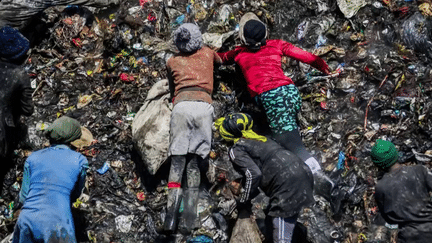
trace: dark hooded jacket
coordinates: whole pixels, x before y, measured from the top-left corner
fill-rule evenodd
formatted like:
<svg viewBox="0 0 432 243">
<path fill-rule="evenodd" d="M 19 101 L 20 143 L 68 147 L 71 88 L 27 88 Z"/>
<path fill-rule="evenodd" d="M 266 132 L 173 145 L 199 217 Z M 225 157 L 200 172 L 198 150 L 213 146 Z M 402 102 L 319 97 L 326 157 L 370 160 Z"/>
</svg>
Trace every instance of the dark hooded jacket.
<svg viewBox="0 0 432 243">
<path fill-rule="evenodd" d="M 313 178 L 310 169 L 296 156 L 292 153 L 286 150 L 274 141 L 269 139 L 265 142 L 241 138 L 230 150 L 229 155 L 235 169 L 241 173 L 244 177 L 242 184 L 244 191 L 240 196 L 240 203 L 244 203 L 256 196 L 259 192 L 258 188 L 259 186 L 270 199 L 268 210 L 268 215 L 272 217 L 280 217 L 285 218 L 297 216 L 303 207 L 308 206 L 314 202 L 313 195 Z"/>
<path fill-rule="evenodd" d="M 423 166 L 417 165 L 415 166 L 405 166 L 396 170 L 386 173 L 378 182 L 376 186 L 375 198 L 379 209 L 384 218 L 389 224 L 399 224 L 398 243 L 417 243 L 432 242 L 432 203 L 430 193 L 432 190 L 432 174 Z"/>
<path fill-rule="evenodd" d="M 18 130 L 20 115 L 30 116 L 34 110 L 32 99 L 32 95 L 33 89 L 31 88 L 30 81 L 28 76 L 21 67 L 11 64 L 0 62 L 0 120 L 1 118 L 0 127 L 0 155 L 3 157 L 10 153 L 14 148 L 13 144 L 17 139 L 18 137 L 16 133 Z"/>
</svg>

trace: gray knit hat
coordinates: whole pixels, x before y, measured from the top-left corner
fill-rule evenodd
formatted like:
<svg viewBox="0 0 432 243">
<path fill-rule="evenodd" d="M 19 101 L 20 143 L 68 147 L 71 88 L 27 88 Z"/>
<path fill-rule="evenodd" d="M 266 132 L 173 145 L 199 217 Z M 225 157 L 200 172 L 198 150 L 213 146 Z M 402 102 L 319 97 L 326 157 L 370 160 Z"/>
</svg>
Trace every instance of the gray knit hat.
<svg viewBox="0 0 432 243">
<path fill-rule="evenodd" d="M 203 38 L 198 26 L 194 24 L 190 23 L 185 23 L 180 26 L 174 33 L 174 40 L 176 45 L 179 50 L 179 51 L 189 53 L 194 52 L 202 48 L 203 44 Z"/>
</svg>

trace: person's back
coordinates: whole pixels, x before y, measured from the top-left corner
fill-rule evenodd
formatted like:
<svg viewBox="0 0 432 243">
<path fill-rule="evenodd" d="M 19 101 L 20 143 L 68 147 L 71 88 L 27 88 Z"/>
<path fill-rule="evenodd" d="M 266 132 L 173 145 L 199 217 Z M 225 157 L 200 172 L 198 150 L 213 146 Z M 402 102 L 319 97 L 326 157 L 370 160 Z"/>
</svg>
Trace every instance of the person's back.
<svg viewBox="0 0 432 243">
<path fill-rule="evenodd" d="M 375 197 L 380 213 L 387 222 L 391 224 L 398 224 L 399 228 L 398 239 L 398 243 L 418 243 L 429 242 L 432 237 L 432 204 L 430 196 L 432 189 L 432 175 L 426 167 L 420 165 L 410 166 L 403 166 L 397 162 L 398 157 L 398 153 L 394 145 L 388 141 L 378 140 L 371 153 L 372 161 L 386 173 L 383 176 L 378 182 L 376 186 Z"/>
<path fill-rule="evenodd" d="M 215 126 L 224 140 L 235 142 L 229 151 L 229 156 L 234 168 L 242 175 L 242 185 L 243 189 L 238 193 L 240 194 L 233 204 L 227 208 L 231 213 L 235 205 L 241 210 L 251 212 L 251 207 L 250 200 L 259 194 L 258 186 L 270 198 L 269 205 L 265 210 L 271 221 L 273 226 L 273 242 L 291 242 L 292 238 L 292 234 L 299 214 L 302 208 L 310 205 L 314 202 L 313 195 L 313 177 L 310 169 L 297 156 L 290 152 L 274 141 L 264 136 L 258 135 L 252 130 L 253 122 L 251 117 L 244 113 L 234 113 L 218 119 L 215 123 Z"/>
<path fill-rule="evenodd" d="M 34 109 L 32 99 L 32 93 L 33 91 L 31 87 L 29 78 L 22 68 L 16 65 L 0 62 L 0 108 L 3 115 L 8 117 L 3 117 L 6 119 L 12 119 L 13 123 L 18 120 L 20 115 L 24 115 L 28 116 L 32 114 Z M 11 125 L 9 120 L 7 120 L 7 125 Z"/>
<path fill-rule="evenodd" d="M 31 209 L 44 210 L 50 211 L 54 209 L 53 213 L 61 215 L 70 211 L 70 207 L 61 208 L 62 206 L 70 204 L 70 198 L 79 174 L 80 168 L 85 160 L 84 156 L 72 150 L 64 145 L 57 145 L 32 153 L 28 159 L 29 167 L 31 172 L 29 193 L 23 206 L 23 210 Z M 43 194 L 43 198 L 39 196 Z M 60 209 L 60 213 L 56 211 Z"/>
<path fill-rule="evenodd" d="M 34 110 L 32 99 L 32 90 L 29 79 L 21 67 L 11 64 L 0 62 L 0 156 L 1 160 L 0 165 L 0 182 L 3 182 L 4 176 L 12 165 L 12 161 L 11 156 L 19 141 L 23 139 L 26 133 L 24 127 L 19 121 L 21 115 L 30 116 Z M 0 187 L 0 193 L 2 191 Z"/>
<path fill-rule="evenodd" d="M 388 223 L 399 225 L 399 242 L 427 242 L 432 236 L 432 202 L 429 193 L 432 188 L 432 177 L 425 167 L 420 165 L 414 166 L 405 166 L 393 171 L 387 173 L 377 182 L 375 197 L 381 213 Z"/>
<path fill-rule="evenodd" d="M 167 63 L 168 68 L 172 77 L 173 90 L 174 102 L 176 104 L 181 101 L 201 101 L 209 103 L 212 103 L 211 95 L 213 91 L 213 72 L 215 63 L 217 63 L 219 58 L 214 51 L 205 46 L 193 53 L 180 53 L 170 58 Z"/>
<path fill-rule="evenodd" d="M 200 171 L 198 165 L 200 160 L 206 158 L 210 152 L 212 136 L 212 125 L 214 114 L 211 95 L 213 90 L 213 72 L 215 63 L 221 62 L 215 51 L 203 46 L 203 39 L 198 26 L 191 23 L 184 23 L 174 31 L 174 42 L 180 52 L 167 61 L 167 67 L 170 90 L 174 105 L 171 115 L 170 128 L 170 145 L 168 153 L 171 160 L 171 167 L 168 182 L 168 195 L 167 212 L 164 224 L 164 230 L 168 233 L 174 232 L 176 228 L 182 190 L 185 189 L 184 209 L 179 228 L 183 233 L 188 233 L 194 228 L 198 227 L 197 215 L 198 189 L 200 182 Z M 183 174 L 186 174 L 186 185 L 182 185 Z"/>
<path fill-rule="evenodd" d="M 270 201 L 268 210 L 271 217 L 291 217 L 298 214 L 304 206 L 308 206 L 314 201 L 312 196 L 313 186 L 313 178 L 309 168 L 296 156 L 281 146 L 272 139 L 268 139 L 264 142 L 255 140 L 241 138 L 230 150 L 230 154 L 234 159 L 242 156 L 245 157 L 245 152 L 256 163 L 260 170 L 262 175 L 260 183 L 261 189 L 270 197 Z"/>
<path fill-rule="evenodd" d="M 64 145 L 59 145 L 41 150 L 34 153 L 27 159 L 30 173 L 30 187 L 20 215 L 20 223 L 26 223 L 30 225 L 33 230 L 33 239 L 47 239 L 47 232 L 43 230 L 49 226 L 54 227 L 58 230 L 66 232 L 71 243 L 75 237 L 74 226 L 71 213 L 71 194 L 76 184 L 80 172 L 80 168 L 86 160 L 82 155 L 70 149 Z"/>
<path fill-rule="evenodd" d="M 66 144 L 70 142 L 79 140 L 82 133 L 78 122 L 74 122 L 75 124 L 64 122 L 72 119 L 68 118 L 64 118 L 50 126 L 54 130 L 48 130 L 51 138 L 55 138 L 56 134 L 60 134 L 57 145 L 34 152 L 27 159 L 24 168 L 23 183 L 19 196 L 19 200 L 23 205 L 15 228 L 13 241 L 14 243 L 29 242 L 76 242 L 75 235 L 74 224 L 71 212 L 71 203 L 78 198 L 84 185 L 86 172 L 88 165 L 87 159 L 81 154 L 70 149 Z"/>
<path fill-rule="evenodd" d="M 254 97 L 260 94 L 281 86 L 293 84 L 295 83 L 290 78 L 285 75 L 281 65 L 283 56 L 287 56 L 313 65 L 319 67 L 323 66 L 322 71 L 324 68 L 324 64 L 320 62 L 321 59 L 301 49 L 296 47 L 290 43 L 280 40 L 267 40 L 266 44 L 256 51 L 250 50 L 249 48 L 242 46 L 237 47 L 233 52 L 237 52 L 234 59 L 241 69 L 247 83 L 249 91 L 252 97 Z M 229 60 L 229 58 L 224 58 L 224 60 Z"/>
<path fill-rule="evenodd" d="M 432 222 L 432 202 L 430 199 L 429 193 L 432 188 L 432 178 L 425 167 L 420 165 L 414 166 L 404 166 L 397 170 L 385 174 L 382 179 L 379 180 L 376 186 L 376 200 L 381 204 L 386 206 L 381 209 L 389 223 L 395 224 L 411 222 Z"/>
</svg>

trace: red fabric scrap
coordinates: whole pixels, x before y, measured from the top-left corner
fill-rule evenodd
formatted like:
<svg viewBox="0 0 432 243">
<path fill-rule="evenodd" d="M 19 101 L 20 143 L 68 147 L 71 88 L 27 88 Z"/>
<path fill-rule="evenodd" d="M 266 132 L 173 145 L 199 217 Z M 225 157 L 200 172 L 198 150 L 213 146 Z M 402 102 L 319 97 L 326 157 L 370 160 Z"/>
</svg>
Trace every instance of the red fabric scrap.
<svg viewBox="0 0 432 243">
<path fill-rule="evenodd" d="M 150 0 L 139 0 L 139 3 L 142 8 L 143 8 L 145 3 L 150 2 Z"/>
<path fill-rule="evenodd" d="M 144 192 L 138 192 L 137 195 L 137 199 L 140 201 L 144 201 L 146 198 L 146 194 L 145 196 Z"/>
<path fill-rule="evenodd" d="M 148 15 L 147 19 L 151 22 L 153 22 L 157 20 L 156 16 L 154 12 L 150 12 Z"/>
<path fill-rule="evenodd" d="M 168 189 L 176 188 L 180 188 L 181 187 L 181 183 L 175 182 L 169 182 L 168 185 Z"/>
<path fill-rule="evenodd" d="M 77 47 L 81 48 L 82 47 L 82 43 L 80 39 L 81 38 L 74 38 L 76 39 L 72 39 L 72 41 Z"/>
<path fill-rule="evenodd" d="M 123 73 L 119 75 L 120 79 L 125 82 L 130 82 L 134 81 L 134 77 L 131 75 L 125 74 L 127 73 Z"/>
<path fill-rule="evenodd" d="M 328 110 L 327 103 L 325 102 L 321 102 L 320 105 L 321 109 L 326 110 Z"/>
</svg>

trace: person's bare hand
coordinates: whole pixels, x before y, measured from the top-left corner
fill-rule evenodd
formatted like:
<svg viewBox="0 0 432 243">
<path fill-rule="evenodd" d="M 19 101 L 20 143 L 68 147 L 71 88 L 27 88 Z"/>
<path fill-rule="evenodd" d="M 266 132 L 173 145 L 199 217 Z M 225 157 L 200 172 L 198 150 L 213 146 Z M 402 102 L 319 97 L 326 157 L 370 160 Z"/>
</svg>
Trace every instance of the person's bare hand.
<svg viewBox="0 0 432 243">
<path fill-rule="evenodd" d="M 241 189 L 241 184 L 237 181 L 232 181 L 229 186 L 233 194 L 237 196 L 240 195 Z"/>
<path fill-rule="evenodd" d="M 17 220 L 21 212 L 21 209 L 19 209 L 15 211 L 13 216 L 14 220 Z"/>
<path fill-rule="evenodd" d="M 324 73 L 327 75 L 331 75 L 332 73 L 330 70 L 329 66 L 328 68 L 324 70 Z"/>
<path fill-rule="evenodd" d="M 219 50 L 219 47 L 213 46 L 209 46 L 210 48 L 211 49 L 216 52 Z"/>
</svg>

